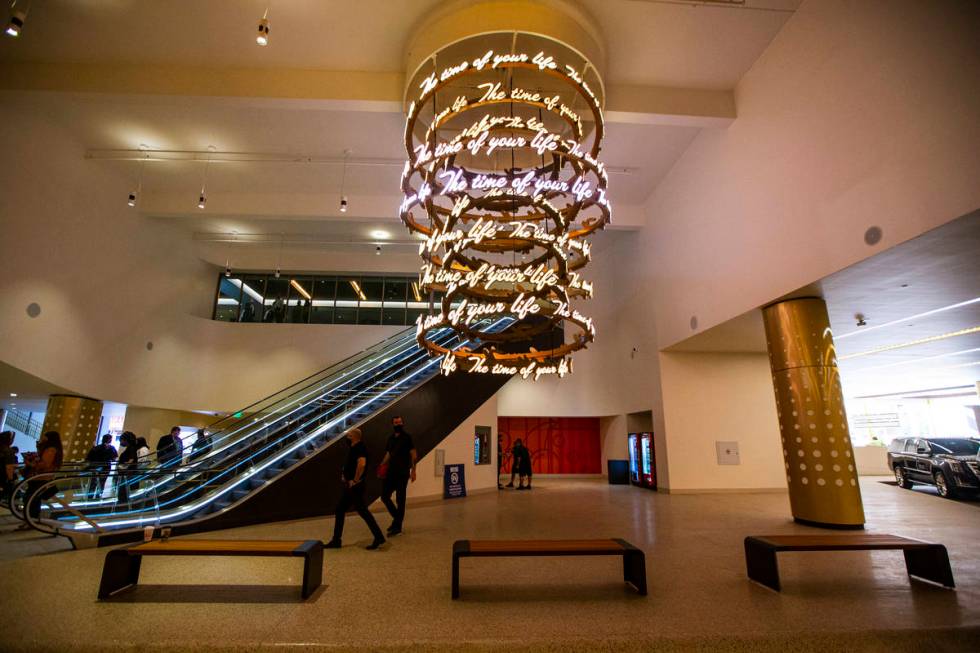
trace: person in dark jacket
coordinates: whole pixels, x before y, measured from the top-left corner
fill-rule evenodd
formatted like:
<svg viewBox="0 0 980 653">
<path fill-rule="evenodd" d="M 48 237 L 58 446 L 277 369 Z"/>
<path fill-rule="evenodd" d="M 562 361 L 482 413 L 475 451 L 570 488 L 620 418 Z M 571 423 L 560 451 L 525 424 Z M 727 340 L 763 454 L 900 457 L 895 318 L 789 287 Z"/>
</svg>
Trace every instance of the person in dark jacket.
<svg viewBox="0 0 980 653">
<path fill-rule="evenodd" d="M 349 449 L 340 479 L 343 486 L 341 496 L 336 509 L 335 525 L 332 539 L 323 546 L 327 548 L 341 548 L 346 512 L 352 506 L 368 526 L 374 538 L 373 543 L 365 548 L 376 551 L 386 541 L 377 522 L 367 508 L 364 496 L 364 484 L 367 467 L 368 451 L 362 440 L 362 431 L 355 427 L 346 433 L 349 444 Z"/>
<path fill-rule="evenodd" d="M 156 450 L 158 460 L 161 467 L 171 467 L 180 465 L 183 457 L 183 443 L 180 436 L 180 427 L 173 426 L 168 435 L 162 436 L 158 442 Z"/>
<path fill-rule="evenodd" d="M 125 503 L 129 502 L 130 479 L 133 475 L 133 470 L 137 469 L 139 464 L 138 455 L 139 448 L 136 435 L 130 431 L 126 431 L 120 437 L 120 445 L 122 449 L 118 459 L 118 472 L 116 476 L 117 496 L 117 502 Z"/>
<path fill-rule="evenodd" d="M 104 490 L 112 463 L 118 458 L 118 452 L 112 445 L 112 434 L 104 434 L 101 439 L 101 443 L 93 447 L 88 453 L 86 457 L 90 469 L 94 472 L 90 488 L 93 498 L 99 498 Z"/>
<path fill-rule="evenodd" d="M 511 473 L 510 482 L 505 486 L 508 488 L 513 488 L 515 480 L 519 473 L 519 458 L 522 447 L 522 442 L 520 438 L 517 438 L 512 445 L 510 453 Z"/>
<path fill-rule="evenodd" d="M 519 483 L 518 490 L 531 490 L 532 465 L 532 460 L 530 451 L 523 444 L 520 439 L 518 440 L 519 450 L 515 457 L 515 463 L 519 476 Z"/>
<path fill-rule="evenodd" d="M 193 461 L 206 455 L 212 451 L 212 443 L 209 434 L 203 429 L 199 429 L 197 432 L 197 437 L 192 447 L 190 456 L 190 460 Z"/>
<path fill-rule="evenodd" d="M 389 537 L 401 533 L 405 513 L 408 482 L 416 480 L 416 470 L 417 454 L 412 437 L 405 431 L 402 417 L 397 416 L 392 419 L 393 433 L 389 437 L 386 447 L 386 453 L 380 467 L 386 468 L 381 497 L 382 501 L 392 517 L 392 523 L 387 531 Z M 391 501 L 391 497 L 394 492 L 397 503 Z"/>
</svg>

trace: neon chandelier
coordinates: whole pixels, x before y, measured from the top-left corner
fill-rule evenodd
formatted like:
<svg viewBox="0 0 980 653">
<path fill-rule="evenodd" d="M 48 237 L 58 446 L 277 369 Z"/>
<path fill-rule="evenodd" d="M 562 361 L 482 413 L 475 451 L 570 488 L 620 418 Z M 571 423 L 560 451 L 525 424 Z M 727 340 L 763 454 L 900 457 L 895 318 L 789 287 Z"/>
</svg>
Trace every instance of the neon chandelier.
<svg viewBox="0 0 980 653">
<path fill-rule="evenodd" d="M 436 56 L 413 79 L 414 98 L 409 101 L 404 136 L 408 158 L 403 171 L 400 216 L 408 229 L 422 237 L 420 287 L 434 299 L 433 311 L 417 320 L 417 342 L 432 354 L 442 357 L 441 371 L 513 375 L 536 379 L 546 375 L 563 376 L 573 370 L 570 355 L 595 341 L 594 321 L 572 306 L 576 300 L 591 298 L 594 286 L 579 274 L 592 257 L 589 236 L 610 222 L 606 172 L 599 155 L 603 133 L 601 82 L 586 60 L 570 48 L 540 36 L 522 35 L 531 47 L 519 50 L 517 35 L 507 34 L 507 51 L 486 48 L 498 43 L 484 35 L 453 46 L 450 66 L 435 66 Z M 453 350 L 432 340 L 430 334 L 449 326 L 463 339 L 484 341 L 479 349 Z M 503 333 L 479 333 L 477 322 L 509 316 L 520 321 Z"/>
</svg>

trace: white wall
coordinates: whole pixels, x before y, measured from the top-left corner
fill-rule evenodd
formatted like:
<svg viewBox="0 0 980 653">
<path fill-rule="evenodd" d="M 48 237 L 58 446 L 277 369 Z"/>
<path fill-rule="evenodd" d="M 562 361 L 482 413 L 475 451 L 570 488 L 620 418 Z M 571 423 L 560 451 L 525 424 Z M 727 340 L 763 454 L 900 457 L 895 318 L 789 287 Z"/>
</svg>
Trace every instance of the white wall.
<svg viewBox="0 0 980 653">
<path fill-rule="evenodd" d="M 228 411 L 238 409 L 398 331 L 398 327 L 217 323 L 210 318 L 219 267 L 202 262 L 188 232 L 170 221 L 147 218 L 125 205 L 132 181 L 105 162 L 84 159 L 84 146 L 54 117 L 35 110 L 27 97 L 7 93 L 0 105 L 0 142 L 4 142 L 0 188 L 0 258 L 4 267 L 0 282 L 0 360 L 58 386 L 101 399 L 161 408 Z M 386 257 L 364 256 L 359 271 L 384 263 Z M 42 307 L 40 317 L 29 318 L 25 308 L 34 301 Z M 321 253 L 320 267 L 328 268 L 337 262 Z M 315 261 L 304 256 L 300 262 L 308 270 Z M 284 252 L 283 268 L 290 268 L 289 251 Z"/>
<path fill-rule="evenodd" d="M 765 354 L 664 353 L 660 356 L 663 380 L 670 491 L 677 492 L 722 489 L 784 489 L 786 485 L 775 402 L 768 359 Z M 716 441 L 738 441 L 740 465 L 717 465 Z"/>
<path fill-rule="evenodd" d="M 463 464 L 465 468 L 465 480 L 468 493 L 481 490 L 495 489 L 497 484 L 497 454 L 496 450 L 497 438 L 497 416 L 498 400 L 494 395 L 475 411 L 435 448 L 445 450 L 445 464 Z M 417 481 L 409 484 L 408 498 L 418 498 L 441 497 L 443 493 L 443 475 L 435 476 L 435 452 L 433 451 L 416 464 Z M 474 465 L 474 438 L 476 426 L 491 426 L 491 461 L 489 465 Z"/>
<path fill-rule="evenodd" d="M 889 0 L 806 0 L 736 87 L 737 118 L 727 130 L 702 130 L 648 201 L 647 226 L 641 231 L 641 243 L 655 272 L 652 292 L 660 346 L 667 347 L 692 334 L 689 320 L 696 314 L 701 331 L 980 207 L 980 119 L 979 48 L 980 3 L 970 0 Z M 873 248 L 862 241 L 865 230 L 875 224 L 883 229 L 884 239 Z"/>
<path fill-rule="evenodd" d="M 867 446 L 865 447 L 853 447 L 855 466 L 858 475 L 877 475 L 892 476 L 892 470 L 888 467 L 887 456 L 887 448 L 878 446 Z"/>
</svg>

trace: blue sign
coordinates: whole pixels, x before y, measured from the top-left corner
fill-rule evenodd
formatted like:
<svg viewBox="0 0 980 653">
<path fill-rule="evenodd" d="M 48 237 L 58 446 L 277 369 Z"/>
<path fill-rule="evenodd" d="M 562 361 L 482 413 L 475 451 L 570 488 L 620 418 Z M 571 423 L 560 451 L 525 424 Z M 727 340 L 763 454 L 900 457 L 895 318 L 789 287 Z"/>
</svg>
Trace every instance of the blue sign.
<svg viewBox="0 0 980 653">
<path fill-rule="evenodd" d="M 444 498 L 457 498 L 466 496 L 465 480 L 465 469 L 464 465 L 450 465 L 448 464 L 444 466 Z"/>
</svg>

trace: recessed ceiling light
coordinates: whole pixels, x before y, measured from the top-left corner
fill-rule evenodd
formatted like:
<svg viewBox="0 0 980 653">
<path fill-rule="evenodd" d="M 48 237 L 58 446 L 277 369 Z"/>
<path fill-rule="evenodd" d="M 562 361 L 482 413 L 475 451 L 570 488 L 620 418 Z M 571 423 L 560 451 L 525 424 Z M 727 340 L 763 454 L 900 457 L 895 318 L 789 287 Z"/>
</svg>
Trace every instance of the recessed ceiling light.
<svg viewBox="0 0 980 653">
<path fill-rule="evenodd" d="M 373 230 L 370 234 L 372 238 L 377 239 L 386 239 L 390 238 L 391 234 L 387 231 L 383 230 Z"/>
<path fill-rule="evenodd" d="M 10 397 L 16 397 L 18 396 L 17 393 L 11 392 L 10 395 Z"/>
</svg>

